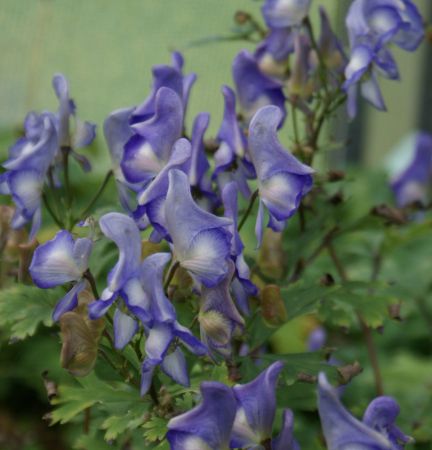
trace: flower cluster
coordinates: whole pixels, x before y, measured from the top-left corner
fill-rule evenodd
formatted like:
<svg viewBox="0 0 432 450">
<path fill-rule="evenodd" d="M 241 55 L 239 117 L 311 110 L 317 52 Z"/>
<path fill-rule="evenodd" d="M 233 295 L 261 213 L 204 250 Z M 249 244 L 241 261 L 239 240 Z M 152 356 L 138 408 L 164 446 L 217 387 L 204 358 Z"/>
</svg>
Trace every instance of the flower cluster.
<svg viewBox="0 0 432 450">
<path fill-rule="evenodd" d="M 122 212 L 112 211 L 95 218 L 89 216 L 97 196 L 77 218 L 73 211 L 73 191 L 69 179 L 69 157 L 75 158 L 85 171 L 91 169 L 88 160 L 74 150 L 89 145 L 95 137 L 95 125 L 77 120 L 65 77 L 56 74 L 52 82 L 60 104 L 58 112 L 29 113 L 24 122 L 25 135 L 11 147 L 0 178 L 0 193 L 10 195 L 16 207 L 10 226 L 20 228 L 32 221 L 30 238 L 34 239 L 41 225 L 42 201 L 60 229 L 54 238 L 36 247 L 29 271 L 35 285 L 43 289 L 64 285 L 67 293 L 58 301 L 52 316 L 72 337 L 70 313 L 78 310 L 97 326 L 99 340 L 106 319 L 106 334 L 116 352 L 131 344 L 141 360 L 141 395 L 154 392 L 161 371 L 180 386 L 190 386 L 190 374 L 211 363 L 240 364 L 238 357 L 247 346 L 247 327 L 256 313 L 265 317 L 266 306 L 282 316 L 274 321 L 281 324 L 287 319 L 279 287 L 251 274 L 241 230 L 249 217 L 255 217 L 256 248 L 262 245 L 266 226 L 279 236 L 295 213 L 315 194 L 313 160 L 325 119 L 346 99 L 342 89 L 347 90 L 349 115 L 355 116 L 357 88 L 375 107 L 384 108 L 377 80 L 378 73 L 394 80 L 399 74 L 389 47 L 392 43 L 409 52 L 417 48 L 423 36 L 422 19 L 411 0 L 353 0 L 347 19 L 351 51 L 349 59 L 331 26 L 326 11 L 320 7 L 320 36 L 316 40 L 309 16 L 310 0 L 266 0 L 261 8 L 268 29 L 254 51 L 241 50 L 232 63 L 233 87 L 221 87 L 224 115 L 214 142 L 205 138 L 211 119 L 206 111 L 196 115 L 190 132 L 184 123 L 195 74 L 185 74 L 183 57 L 175 51 L 170 65 L 154 66 L 151 91 L 141 105 L 115 110 L 105 120 L 103 130 L 112 161 L 109 176 L 114 175 Z M 273 431 L 276 414 L 276 385 L 284 364 L 275 362 L 249 383 L 230 387 L 212 380 L 201 383 L 201 404 L 169 421 L 167 437 L 173 450 L 215 450 L 233 448 L 264 450 L 299 450 L 299 446 L 293 436 L 293 412 L 284 408 L 282 423 L 276 438 Z M 398 405 L 390 397 L 379 397 L 370 404 L 361 423 L 341 405 L 338 392 L 321 373 L 318 384 L 319 412 L 328 449 L 399 449 L 410 440 L 395 426 Z M 392 182 L 400 207 L 416 201 L 425 203 L 432 169 L 431 137 L 420 134 L 413 163 Z M 90 256 L 99 238 L 109 242 L 119 257 L 104 280 L 94 280 Z M 289 105 L 294 133 L 292 152 L 277 137 L 287 117 Z M 311 350 L 319 350 L 326 339 L 321 328 L 311 337 Z M 78 225 L 92 225 L 88 237 L 77 237 L 73 232 Z M 190 309 L 191 321 L 186 327 L 177 298 Z M 305 138 L 298 134 L 297 112 L 303 113 Z M 144 235 L 152 245 L 152 252 L 143 252 Z M 79 295 L 85 291 L 90 300 L 79 306 Z M 312 259 L 324 248 L 330 249 L 328 235 Z M 93 368 L 97 353 L 95 340 L 89 371 Z M 271 257 L 281 248 L 281 240 L 276 238 Z M 295 270 L 301 272 L 306 262 L 300 259 Z M 258 297 L 261 286 L 261 309 L 253 298 Z M 197 365 L 189 371 L 190 354 Z M 284 272 L 276 256 L 276 271 Z M 74 370 L 78 377 L 89 370 Z"/>
<path fill-rule="evenodd" d="M 353 118 L 356 113 L 356 100 L 358 88 L 360 87 L 361 95 L 374 106 L 381 110 L 385 110 L 385 105 L 378 82 L 378 75 L 393 80 L 399 79 L 398 67 L 390 50 L 391 44 L 407 51 L 413 51 L 417 49 L 424 37 L 423 20 L 415 4 L 410 0 L 354 0 L 351 5 L 346 19 L 351 51 L 350 59 L 345 71 L 346 80 L 344 86 L 348 94 L 348 113 Z"/>
<path fill-rule="evenodd" d="M 9 159 L 2 164 L 6 171 L 0 177 L 0 193 L 11 196 L 16 208 L 11 224 L 14 229 L 21 228 L 32 220 L 32 228 L 30 234 L 30 240 L 35 237 L 41 225 L 41 205 L 45 182 L 54 190 L 60 189 L 62 183 L 60 176 L 62 170 L 66 170 L 67 160 L 71 156 L 77 160 L 86 171 L 90 170 L 90 164 L 86 157 L 77 153 L 75 149 L 89 146 L 95 137 L 95 130 L 96 126 L 88 122 L 84 122 L 76 118 L 76 107 L 73 101 L 69 96 L 68 82 L 63 75 L 59 74 L 53 76 L 52 84 L 59 102 L 59 108 L 56 113 L 48 112 L 36 113 L 31 111 L 24 120 L 25 135 L 16 142 L 9 150 Z M 73 132 L 71 132 L 71 118 L 75 118 Z"/>
</svg>

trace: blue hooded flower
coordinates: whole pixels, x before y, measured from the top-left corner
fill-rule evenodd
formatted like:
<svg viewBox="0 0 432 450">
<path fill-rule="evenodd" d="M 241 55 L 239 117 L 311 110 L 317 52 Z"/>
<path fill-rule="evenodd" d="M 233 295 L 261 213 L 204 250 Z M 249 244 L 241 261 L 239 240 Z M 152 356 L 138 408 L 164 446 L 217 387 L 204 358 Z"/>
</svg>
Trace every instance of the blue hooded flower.
<svg viewBox="0 0 432 450">
<path fill-rule="evenodd" d="M 425 206 L 429 200 L 429 194 L 432 184 L 432 135 L 425 133 L 417 133 L 416 137 L 414 154 L 410 162 L 404 170 L 392 179 L 391 186 L 396 198 L 397 203 L 399 207 L 404 207 L 417 202 Z"/>
<path fill-rule="evenodd" d="M 141 248 L 141 239 L 139 230 L 133 219 L 123 214 L 114 212 L 103 215 L 99 221 L 99 225 L 104 235 L 115 243 L 119 250 L 119 260 L 108 275 L 108 285 L 101 294 L 101 298 L 89 304 L 89 315 L 91 319 L 98 319 L 104 315 L 117 298 L 122 298 L 128 310 L 144 324 L 150 323 L 152 319 L 149 312 L 150 306 L 150 300 L 143 290 L 140 280 Z M 114 323 L 115 343 L 118 348 L 122 348 L 128 341 L 136 332 L 136 323 L 124 318 L 119 312 L 118 321 Z M 129 327 L 122 329 L 121 325 Z"/>
<path fill-rule="evenodd" d="M 19 139 L 9 150 L 9 157 L 2 165 L 7 171 L 0 176 L 0 194 L 11 195 L 16 206 L 15 213 L 10 225 L 15 229 L 19 229 L 29 222 L 33 221 L 30 236 L 30 241 L 34 238 L 41 225 L 41 200 L 44 181 L 47 173 L 54 161 L 58 148 L 58 138 L 54 115 L 50 113 L 43 113 L 39 115 L 35 113 L 29 113 L 24 121 L 25 131 L 25 137 Z"/>
<path fill-rule="evenodd" d="M 124 147 L 134 133 L 129 122 L 135 107 L 115 110 L 105 119 L 103 127 L 105 139 L 107 143 L 111 159 L 113 173 L 115 178 L 120 201 L 123 208 L 128 212 L 132 212 L 136 207 L 134 199 L 132 197 L 132 192 L 137 191 L 140 186 L 128 182 L 125 177 L 121 167 L 121 163 L 124 153 Z"/>
<path fill-rule="evenodd" d="M 201 288 L 200 311 L 198 319 L 200 324 L 201 334 L 201 339 L 211 350 L 224 356 L 229 356 L 231 353 L 231 342 L 233 335 L 244 327 L 244 320 L 237 310 L 231 297 L 230 292 L 230 287 L 235 269 L 234 263 L 229 260 L 229 271 L 226 277 L 218 285 L 209 288 L 204 286 Z"/>
<path fill-rule="evenodd" d="M 257 295 L 258 291 L 257 287 L 250 281 L 250 270 L 244 258 L 243 253 L 244 245 L 238 231 L 238 190 L 235 182 L 229 182 L 224 188 L 222 192 L 222 197 L 224 208 L 224 216 L 232 220 L 232 225 L 228 228 L 233 237 L 231 244 L 231 256 L 235 264 L 235 275 L 232 281 L 231 288 L 239 308 L 242 313 L 246 315 L 249 313 L 249 297 Z"/>
<path fill-rule="evenodd" d="M 232 448 L 257 449 L 262 449 L 261 445 L 270 441 L 272 450 L 299 450 L 297 442 L 293 438 L 292 434 L 293 420 L 292 412 L 288 410 L 284 411 L 283 426 L 280 435 L 272 440 L 273 426 L 276 410 L 276 393 L 277 381 L 280 373 L 283 368 L 283 362 L 275 362 L 264 371 L 255 379 L 247 384 L 234 386 L 233 390 L 237 401 L 237 410 L 232 432 L 230 444 Z"/>
<path fill-rule="evenodd" d="M 184 268 L 198 281 L 208 287 L 216 286 L 228 273 L 228 260 L 230 253 L 231 234 L 226 229 L 231 223 L 229 219 L 217 217 L 199 208 L 192 198 L 188 178 L 185 173 L 177 169 L 172 169 L 169 173 L 169 186 L 165 202 L 164 211 L 165 224 L 172 244 L 175 259 Z"/>
<path fill-rule="evenodd" d="M 179 340 L 193 353 L 201 356 L 207 353 L 207 347 L 194 336 L 189 329 L 180 325 L 177 321 L 175 308 L 165 295 L 163 287 L 163 276 L 165 267 L 171 258 L 170 253 L 156 253 L 146 258 L 140 267 L 140 281 L 150 305 L 149 312 L 152 322 L 144 325 L 146 335 L 145 352 L 146 356 L 143 363 L 142 368 L 141 395 L 144 395 L 150 387 L 154 370 L 158 366 L 177 383 L 189 387 L 189 377 L 184 355 L 178 344 Z"/>
<path fill-rule="evenodd" d="M 339 400 L 338 391 L 329 384 L 324 373 L 320 373 L 318 385 L 318 409 L 325 438 L 329 450 L 339 450 L 347 448 L 383 450 L 401 450 L 405 444 L 413 440 L 404 434 L 395 426 L 395 421 L 399 413 L 399 407 L 394 399 L 387 397 L 379 397 L 372 401 L 366 411 L 362 422 L 355 418 L 347 411 Z"/>
<path fill-rule="evenodd" d="M 158 242 L 163 238 L 167 237 L 168 232 L 166 228 L 164 206 L 168 188 L 169 181 L 168 177 L 171 170 L 175 168 L 183 170 L 188 162 L 190 162 L 192 152 L 190 143 L 186 138 L 181 138 L 173 145 L 173 151 L 169 160 L 165 166 L 154 179 L 147 184 L 138 194 L 138 207 L 134 213 L 135 220 L 141 220 L 144 215 L 148 218 L 149 222 L 153 225 L 154 229 L 150 237 L 151 241 Z"/>
<path fill-rule="evenodd" d="M 275 105 L 279 107 L 283 113 L 280 120 L 279 126 L 281 126 L 285 117 L 286 112 L 285 107 L 285 98 L 282 88 L 282 83 L 265 75 L 261 72 L 256 59 L 252 54 L 245 50 L 241 50 L 234 59 L 232 67 L 233 77 L 242 115 L 245 123 L 248 124 L 258 109 L 266 105 Z"/>
<path fill-rule="evenodd" d="M 90 164 L 86 157 L 75 152 L 75 149 L 89 146 L 96 136 L 96 125 L 86 121 L 82 121 L 76 117 L 76 108 L 75 104 L 69 95 L 69 85 L 67 80 L 63 74 L 55 74 L 52 80 L 52 84 L 57 97 L 59 101 L 59 108 L 56 115 L 58 135 L 58 147 L 70 152 L 85 171 L 89 171 L 91 168 Z M 74 120 L 74 129 L 71 134 L 70 124 L 72 117 Z"/>
<path fill-rule="evenodd" d="M 260 109 L 255 115 L 251 122 L 249 129 L 249 151 L 257 173 L 260 203 L 256 226 L 256 233 L 259 246 L 262 240 L 264 217 L 264 206 L 268 209 L 270 217 L 268 226 L 276 231 L 280 231 L 284 228 L 286 220 L 290 218 L 296 211 L 302 199 L 312 187 L 313 179 L 312 180 L 313 169 L 303 164 L 282 147 L 277 137 L 277 128 L 282 115 L 280 110 L 274 106 L 267 106 Z"/>
<path fill-rule="evenodd" d="M 424 28 L 422 18 L 415 4 L 410 0 L 354 0 L 351 5 L 347 15 L 346 22 L 351 44 L 352 46 L 359 36 L 369 35 L 380 46 L 392 43 L 407 51 L 415 51 L 424 37 Z"/>
<path fill-rule="evenodd" d="M 156 176 L 168 162 L 172 152 L 173 145 L 181 136 L 183 124 L 183 106 L 180 98 L 176 92 L 166 87 L 162 87 L 157 92 L 155 100 L 155 112 L 153 116 L 144 122 L 139 122 L 132 125 L 135 134 L 129 139 L 124 148 L 124 152 L 121 166 L 126 180 L 132 183 L 140 183 L 144 185 Z"/>
<path fill-rule="evenodd" d="M 276 29 L 297 26 L 301 25 L 302 21 L 308 14 L 311 0 L 267 0 L 262 7 L 262 12 L 265 20 L 269 28 Z"/>
<path fill-rule="evenodd" d="M 160 88 L 165 87 L 174 91 L 181 99 L 183 115 L 185 116 L 191 89 L 196 79 L 196 75 L 192 73 L 187 75 L 183 75 L 184 59 L 180 52 L 173 52 L 172 57 L 172 66 L 166 65 L 157 65 L 152 68 L 153 78 L 153 83 L 152 90 L 148 98 L 140 105 L 135 109 L 130 120 L 131 124 L 145 121 L 152 117 L 157 112 L 157 93 Z"/>
<path fill-rule="evenodd" d="M 87 238 L 79 238 L 74 240 L 72 236 L 68 231 L 62 230 L 51 240 L 37 247 L 34 253 L 29 270 L 34 283 L 39 287 L 44 289 L 59 286 L 68 283 L 73 282 L 74 284 L 70 291 L 58 302 L 53 313 L 53 320 L 56 321 L 65 313 L 75 308 L 78 302 L 78 294 L 85 289 L 86 285 L 84 275 L 88 268 L 88 261 L 92 248 L 92 240 Z"/>
<path fill-rule="evenodd" d="M 221 189 L 228 183 L 232 181 L 236 183 L 242 194 L 247 198 L 251 195 L 247 180 L 249 178 L 255 178 L 256 174 L 247 151 L 247 140 L 238 122 L 236 114 L 236 99 L 233 90 L 227 86 L 223 86 L 222 91 L 225 103 L 223 120 L 217 136 L 219 147 L 214 156 L 215 164 L 215 169 L 213 175 L 213 179 L 217 179 Z"/>
<path fill-rule="evenodd" d="M 168 424 L 168 432 L 166 437 L 171 446 L 171 450 L 228 450 L 231 432 L 236 411 L 236 400 L 231 389 L 223 384 L 215 382 L 203 382 L 200 387 L 202 399 L 201 403 L 190 411 L 171 419 Z"/>
</svg>

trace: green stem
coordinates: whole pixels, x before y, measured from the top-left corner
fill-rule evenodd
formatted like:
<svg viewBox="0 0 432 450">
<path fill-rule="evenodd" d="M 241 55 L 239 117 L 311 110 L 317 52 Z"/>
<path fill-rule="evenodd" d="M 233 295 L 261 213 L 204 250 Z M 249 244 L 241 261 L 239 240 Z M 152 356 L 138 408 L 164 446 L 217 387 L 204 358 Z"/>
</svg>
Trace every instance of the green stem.
<svg viewBox="0 0 432 450">
<path fill-rule="evenodd" d="M 166 280 L 164 284 L 164 291 L 167 293 L 169 286 L 180 264 L 179 261 L 176 261 L 172 267 L 170 269 L 167 276 Z"/>
<path fill-rule="evenodd" d="M 96 193 L 86 208 L 81 212 L 80 217 L 81 218 L 85 219 L 88 214 L 99 199 L 102 194 L 104 191 L 110 179 L 113 175 L 113 171 L 111 170 L 109 171 L 108 171 L 101 185 Z"/>
<path fill-rule="evenodd" d="M 243 216 L 238 226 L 238 232 L 240 232 L 247 219 L 251 212 L 253 208 L 255 202 L 258 196 L 259 192 L 258 188 L 257 190 L 255 190 L 250 199 L 250 201 L 248 207 Z"/>
<path fill-rule="evenodd" d="M 59 228 L 64 228 L 64 224 L 62 222 L 56 215 L 50 205 L 47 197 L 46 193 L 42 193 L 42 198 L 45 206 L 48 212 L 52 218 Z"/>
<path fill-rule="evenodd" d="M 96 282 L 93 275 L 90 270 L 91 269 L 87 269 L 83 276 L 89 283 L 92 290 L 92 292 L 96 300 L 100 298 L 97 288 Z"/>
<path fill-rule="evenodd" d="M 377 350 L 373 338 L 372 331 L 365 321 L 360 313 L 356 312 L 362 331 L 365 341 L 371 365 L 373 370 L 375 383 L 376 392 L 378 396 L 382 396 L 384 392 L 382 379 Z M 342 281 L 346 283 L 349 281 L 346 271 L 338 257 L 331 240 L 327 245 L 328 252 Z M 381 260 L 377 258 L 374 262 L 373 272 L 371 277 L 372 281 L 376 280 L 380 266 Z"/>
</svg>

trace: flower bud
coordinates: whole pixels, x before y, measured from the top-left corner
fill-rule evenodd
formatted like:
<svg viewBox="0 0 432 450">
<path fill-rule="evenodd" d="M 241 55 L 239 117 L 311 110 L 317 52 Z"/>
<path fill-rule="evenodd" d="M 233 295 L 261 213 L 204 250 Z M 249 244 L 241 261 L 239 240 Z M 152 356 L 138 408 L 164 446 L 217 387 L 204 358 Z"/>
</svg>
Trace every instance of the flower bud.
<svg viewBox="0 0 432 450">
<path fill-rule="evenodd" d="M 228 320 L 222 314 L 215 310 L 211 310 L 199 314 L 199 322 L 202 330 L 207 336 L 209 338 L 217 344 L 221 346 L 225 346 L 229 344 L 231 334 L 230 333 L 230 325 Z"/>
<path fill-rule="evenodd" d="M 271 325 L 278 326 L 283 324 L 287 321 L 288 315 L 281 295 L 279 286 L 273 285 L 267 285 L 261 291 L 261 305 L 263 318 Z"/>
</svg>

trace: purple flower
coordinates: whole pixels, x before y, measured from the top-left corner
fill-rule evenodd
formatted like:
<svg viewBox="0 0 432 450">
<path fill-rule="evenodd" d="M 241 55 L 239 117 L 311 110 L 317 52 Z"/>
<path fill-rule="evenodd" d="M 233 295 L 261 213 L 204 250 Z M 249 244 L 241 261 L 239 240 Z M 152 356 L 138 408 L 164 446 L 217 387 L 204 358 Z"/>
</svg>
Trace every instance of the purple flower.
<svg viewBox="0 0 432 450">
<path fill-rule="evenodd" d="M 173 145 L 173 151 L 169 160 L 165 166 L 152 181 L 151 181 L 138 193 L 138 207 L 134 214 L 135 221 L 141 219 L 145 214 L 153 226 L 154 230 L 151 236 L 152 241 L 159 241 L 167 236 L 168 232 L 166 227 L 165 210 L 165 201 L 168 189 L 169 181 L 168 177 L 171 170 L 175 168 L 184 170 L 186 164 L 190 161 L 192 152 L 191 145 L 187 139 L 181 138 Z"/>
<path fill-rule="evenodd" d="M 305 100 L 309 99 L 313 93 L 314 89 L 314 81 L 311 76 L 312 70 L 310 61 L 311 47 L 310 40 L 308 36 L 301 34 L 297 34 L 295 38 L 294 45 L 295 50 L 294 52 L 295 58 L 288 84 L 289 92 L 292 95 Z"/>
<path fill-rule="evenodd" d="M 175 259 L 198 281 L 209 287 L 215 286 L 226 277 L 229 268 L 228 263 L 230 252 L 231 235 L 226 229 L 231 223 L 229 219 L 217 217 L 199 208 L 192 198 L 187 175 L 178 169 L 172 169 L 169 173 L 169 186 L 164 208 L 165 224 L 172 242 Z"/>
<path fill-rule="evenodd" d="M 224 188 L 222 192 L 222 197 L 224 208 L 224 216 L 232 220 L 232 225 L 228 228 L 233 237 L 231 244 L 231 256 L 235 263 L 235 275 L 233 279 L 231 288 L 233 292 L 237 304 L 242 313 L 246 315 L 249 313 L 249 297 L 257 295 L 258 291 L 256 286 L 250 280 L 250 271 L 248 266 L 244 259 L 243 252 L 244 246 L 238 231 L 238 214 L 237 187 L 234 182 L 229 182 Z"/>
<path fill-rule="evenodd" d="M 46 174 L 53 163 L 58 149 L 58 138 L 54 115 L 50 113 L 43 113 L 39 115 L 34 113 L 29 113 L 26 117 L 24 124 L 25 128 L 25 137 L 19 139 L 9 150 L 9 157 L 2 165 L 7 171 L 0 176 L 0 194 L 11 195 L 16 207 L 15 213 L 10 225 L 15 229 L 19 229 L 29 222 L 33 221 L 30 236 L 30 241 L 34 238 L 41 225 L 41 200 L 43 186 Z"/>
<path fill-rule="evenodd" d="M 432 181 L 432 135 L 425 133 L 418 133 L 416 136 L 415 151 L 411 161 L 403 171 L 395 176 L 391 183 L 391 186 L 395 194 L 397 203 L 399 207 L 404 207 L 417 202 L 423 205 L 427 204 L 429 197 L 429 193 Z"/>
<path fill-rule="evenodd" d="M 237 310 L 231 297 L 230 292 L 230 287 L 235 269 L 234 263 L 229 260 L 229 271 L 226 277 L 217 285 L 210 288 L 203 286 L 201 290 L 201 294 L 199 319 L 201 331 L 201 339 L 211 350 L 224 356 L 229 356 L 231 353 L 231 341 L 234 333 L 241 330 L 244 326 L 244 320 Z"/>
<path fill-rule="evenodd" d="M 285 98 L 282 88 L 282 83 L 271 78 L 262 73 L 254 56 L 246 50 L 241 50 L 234 59 L 232 68 L 234 81 L 240 105 L 241 111 L 245 122 L 247 125 L 258 109 L 266 105 L 277 105 L 283 112 L 278 125 L 281 126 L 286 113 L 285 108 Z"/>
<path fill-rule="evenodd" d="M 183 75 L 182 71 L 184 64 L 183 56 L 178 52 L 172 53 L 172 66 L 166 65 L 157 65 L 152 68 L 153 76 L 153 84 L 151 93 L 145 101 L 134 110 L 131 120 L 132 124 L 145 121 L 152 117 L 157 112 L 157 93 L 160 88 L 165 87 L 174 91 L 181 99 L 183 115 L 185 115 L 191 88 L 196 79 L 196 74 Z"/>
<path fill-rule="evenodd" d="M 135 185 L 127 181 L 121 168 L 121 162 L 123 158 L 125 145 L 134 133 L 129 122 L 135 107 L 115 110 L 105 119 L 103 127 L 105 139 L 107 143 L 111 158 L 112 168 L 116 182 L 118 192 L 121 205 L 126 211 L 130 212 L 135 209 L 134 201 L 132 200 L 131 191 L 135 191 L 139 188 L 139 184 Z"/>
<path fill-rule="evenodd" d="M 399 407 L 395 400 L 389 397 L 379 397 L 372 401 L 364 414 L 363 421 L 359 421 L 347 411 L 339 400 L 338 391 L 329 384 L 324 373 L 320 373 L 318 385 L 318 409 L 325 438 L 329 450 L 338 450 L 342 448 L 364 448 L 380 450 L 401 450 L 405 444 L 413 440 L 404 434 L 395 426 L 395 421 L 399 413 Z"/>
<path fill-rule="evenodd" d="M 171 419 L 168 424 L 168 432 L 166 437 L 170 444 L 172 450 L 224 450 L 229 448 L 229 441 L 235 415 L 236 407 L 236 401 L 231 389 L 223 384 L 215 382 L 203 382 L 200 388 L 201 390 L 202 402 L 190 411 Z"/>
<path fill-rule="evenodd" d="M 347 62 L 347 58 L 342 44 L 332 29 L 328 15 L 324 7 L 320 6 L 319 10 L 320 14 L 321 32 L 318 44 L 320 53 L 327 67 L 331 70 L 342 71 L 345 67 Z"/>
<path fill-rule="evenodd" d="M 101 294 L 101 298 L 89 304 L 89 315 L 91 319 L 97 319 L 103 316 L 118 297 L 122 298 L 129 311 L 143 323 L 150 323 L 152 319 L 149 312 L 150 302 L 142 287 L 140 280 L 141 248 L 141 239 L 138 227 L 131 218 L 123 214 L 114 212 L 103 215 L 98 222 L 104 235 L 115 243 L 119 250 L 119 260 L 108 275 L 108 285 Z M 118 313 L 119 320 L 114 323 L 115 343 L 119 349 L 128 343 L 127 336 L 130 340 L 136 331 L 136 323 L 126 319 Z"/>
<path fill-rule="evenodd" d="M 171 155 L 172 148 L 176 140 L 181 137 L 183 122 L 183 106 L 180 98 L 176 92 L 166 87 L 162 87 L 157 92 L 155 100 L 155 113 L 151 118 L 143 122 L 135 123 L 132 127 L 136 134 L 129 139 L 124 148 L 124 152 L 121 166 L 126 180 L 132 183 L 147 183 L 157 175 L 167 163 Z"/>
<path fill-rule="evenodd" d="M 399 79 L 399 72 L 397 66 L 390 51 L 383 47 L 379 47 L 368 38 L 364 37 L 357 42 L 352 49 L 350 59 L 345 69 L 345 74 L 346 80 L 343 87 L 348 93 L 348 113 L 351 118 L 355 117 L 356 113 L 357 92 L 359 83 L 362 96 L 377 109 L 385 111 L 386 107 L 381 92 L 378 81 L 378 73 L 390 79 Z"/>
<path fill-rule="evenodd" d="M 247 141 L 242 130 L 239 125 L 236 115 L 236 99 L 233 90 L 227 86 L 223 86 L 222 91 L 225 103 L 223 120 L 217 136 L 217 139 L 220 144 L 218 149 L 214 156 L 215 162 L 215 169 L 213 174 L 213 178 L 217 178 L 221 189 L 228 183 L 232 181 L 236 183 L 242 194 L 247 198 L 250 196 L 250 189 L 247 182 L 247 178 L 255 178 L 256 175 L 247 152 Z"/>
<path fill-rule="evenodd" d="M 77 306 L 78 300 L 78 295 L 86 286 L 86 282 L 83 277 L 88 268 L 88 259 L 92 249 L 92 243 L 91 239 L 85 238 L 79 238 L 74 240 L 72 236 L 68 231 L 62 230 L 51 240 L 43 244 L 36 248 L 29 270 L 34 283 L 39 287 L 44 289 L 59 286 L 73 281 L 74 285 L 68 293 L 58 302 L 53 313 L 53 320 L 57 321 L 64 313 L 73 309 Z"/>
<path fill-rule="evenodd" d="M 63 74 L 55 74 L 52 80 L 52 84 L 57 97 L 59 101 L 59 108 L 56 115 L 58 134 L 58 147 L 71 152 L 72 156 L 79 162 L 85 171 L 89 171 L 91 167 L 87 158 L 75 152 L 75 149 L 85 147 L 91 144 L 95 137 L 96 125 L 89 122 L 84 122 L 76 117 L 76 108 L 75 104 L 69 95 L 69 87 L 68 82 Z M 74 132 L 71 134 L 70 125 L 71 118 L 75 119 L 75 124 Z"/>
<path fill-rule="evenodd" d="M 354 0 L 351 5 L 346 19 L 351 45 L 353 45 L 359 36 L 369 35 L 381 46 L 389 43 L 393 43 L 405 50 L 410 51 L 415 51 L 423 39 L 424 33 L 423 20 L 415 4 L 410 0 Z"/>
<path fill-rule="evenodd" d="M 171 258 L 170 253 L 156 253 L 146 258 L 140 267 L 140 281 L 150 305 L 149 312 L 152 319 L 151 323 L 144 325 L 147 338 L 145 345 L 145 357 L 142 368 L 141 394 L 144 395 L 150 387 L 155 368 L 159 366 L 165 374 L 181 385 L 189 386 L 189 378 L 184 354 L 178 345 L 179 340 L 193 353 L 201 356 L 207 353 L 207 347 L 200 342 L 188 329 L 177 322 L 175 308 L 165 295 L 163 287 L 163 278 L 164 268 Z"/>
<path fill-rule="evenodd" d="M 286 220 L 290 218 L 296 211 L 302 199 L 312 187 L 312 179 L 313 169 L 300 162 L 282 147 L 277 137 L 277 128 L 282 116 L 281 112 L 276 106 L 268 106 L 260 109 L 255 115 L 251 122 L 249 129 L 249 149 L 253 163 L 257 172 L 260 201 L 260 205 L 256 225 L 256 233 L 259 246 L 262 240 L 264 217 L 264 206 L 268 209 L 270 217 L 268 226 L 276 231 L 280 231 L 284 228 Z"/>
<path fill-rule="evenodd" d="M 255 54 L 260 70 L 265 74 L 271 77 L 281 78 L 285 78 L 288 70 L 288 56 L 294 52 L 294 41 L 297 31 L 291 28 L 279 28 L 277 29 L 271 29 L 266 37 L 256 48 Z"/>
<path fill-rule="evenodd" d="M 302 21 L 308 14 L 311 0 L 266 0 L 266 1 L 262 8 L 262 12 L 265 20 L 269 28 L 283 28 L 301 25 Z"/>
<path fill-rule="evenodd" d="M 264 371 L 256 378 L 247 384 L 234 386 L 233 390 L 237 401 L 237 411 L 233 427 L 230 444 L 231 448 L 260 448 L 260 445 L 271 441 L 273 450 L 298 450 L 298 445 L 292 436 L 293 417 L 291 411 L 287 410 L 284 413 L 284 421 L 282 430 L 280 435 L 272 440 L 272 434 L 273 426 L 276 410 L 276 394 L 277 380 L 283 367 L 283 362 L 275 362 Z"/>
</svg>

